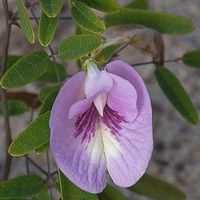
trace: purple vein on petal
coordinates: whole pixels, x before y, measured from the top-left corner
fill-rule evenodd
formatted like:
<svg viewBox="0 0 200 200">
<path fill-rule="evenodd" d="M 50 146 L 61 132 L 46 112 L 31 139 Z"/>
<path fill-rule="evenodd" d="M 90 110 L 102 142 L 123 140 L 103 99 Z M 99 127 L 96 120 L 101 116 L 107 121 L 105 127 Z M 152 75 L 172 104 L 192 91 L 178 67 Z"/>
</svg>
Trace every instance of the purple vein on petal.
<svg viewBox="0 0 200 200">
<path fill-rule="evenodd" d="M 82 135 L 82 143 L 88 138 L 88 143 L 90 142 L 91 138 L 91 136 L 94 137 L 96 126 L 96 125 L 98 118 L 98 112 L 95 107 L 93 103 L 92 104 L 88 110 L 82 114 L 78 116 L 77 120 L 75 124 L 76 128 L 76 132 L 74 134 L 75 138 L 76 138 L 81 135 Z"/>
<path fill-rule="evenodd" d="M 123 128 L 119 125 L 122 123 L 128 123 L 123 116 L 122 116 L 117 112 L 113 110 L 107 105 L 106 104 L 104 111 L 104 116 L 102 118 L 102 122 L 109 128 L 110 128 L 112 134 L 116 136 L 117 135 L 121 136 L 119 135 L 121 134 L 117 131 L 122 129 Z"/>
<path fill-rule="evenodd" d="M 79 115 L 75 123 L 75 126 L 76 130 L 74 134 L 75 139 L 80 136 L 82 137 L 82 142 L 81 140 L 82 145 L 85 141 L 87 144 L 85 148 L 85 151 L 88 147 L 89 142 L 90 144 L 91 138 L 94 138 L 96 133 L 97 133 L 97 129 L 101 129 L 103 124 L 107 127 L 108 127 L 112 135 L 116 137 L 115 138 L 119 143 L 119 140 L 117 136 L 121 136 L 119 132 L 122 128 L 121 123 L 125 124 L 129 123 L 125 118 L 116 111 L 112 110 L 108 105 L 105 106 L 104 111 L 104 115 L 102 118 L 99 114 L 96 108 L 93 103 L 92 103 L 89 109 L 85 112 L 83 114 Z"/>
</svg>

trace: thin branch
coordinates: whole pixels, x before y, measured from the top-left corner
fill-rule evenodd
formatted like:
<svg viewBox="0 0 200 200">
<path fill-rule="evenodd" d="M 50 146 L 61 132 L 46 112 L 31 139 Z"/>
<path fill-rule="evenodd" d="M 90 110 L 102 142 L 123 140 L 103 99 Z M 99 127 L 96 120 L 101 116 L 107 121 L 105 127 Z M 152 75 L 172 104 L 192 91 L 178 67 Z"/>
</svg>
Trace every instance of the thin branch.
<svg viewBox="0 0 200 200">
<path fill-rule="evenodd" d="M 130 44 L 132 40 L 129 41 L 129 42 L 124 45 L 113 54 L 110 58 L 107 63 L 111 62 L 113 58 L 117 56 L 119 52 L 120 52 L 124 49 Z"/>
<path fill-rule="evenodd" d="M 25 155 L 26 161 L 26 168 L 27 174 L 30 174 L 29 164 L 28 155 Z"/>
<path fill-rule="evenodd" d="M 47 160 L 48 174 L 48 180 L 50 180 L 49 185 L 51 200 L 52 198 L 52 191 L 51 178 L 51 174 L 50 165 L 49 154 L 49 150 L 46 151 Z"/>
<path fill-rule="evenodd" d="M 150 62 L 138 63 L 132 64 L 131 66 L 135 67 L 143 65 L 154 64 L 154 62 L 152 61 L 148 61 Z M 181 58 L 183 57 L 169 60 L 165 60 L 164 63 L 175 62 L 177 62 L 183 59 Z"/>
<path fill-rule="evenodd" d="M 9 11 L 8 4 L 7 0 L 3 0 L 2 3 L 3 3 L 4 13 L 6 20 L 6 31 L 5 35 L 3 52 L 2 59 L 2 63 L 1 67 L 0 78 L 2 78 L 6 70 L 6 65 L 8 53 L 9 44 L 10 40 L 11 27 Z M 3 107 L 4 119 L 5 128 L 6 136 L 6 149 L 8 149 L 11 142 L 11 133 L 9 119 L 7 103 L 7 99 L 6 92 L 1 86 L 0 89 L 0 90 Z M 3 174 L 3 180 L 7 180 L 9 174 L 11 162 L 11 157 L 7 150 L 6 156 L 4 169 Z"/>
<path fill-rule="evenodd" d="M 34 114 L 36 106 L 37 100 L 37 98 L 35 98 L 32 103 L 30 116 L 29 125 L 33 120 Z"/>
<path fill-rule="evenodd" d="M 58 70 L 57 63 L 55 57 L 56 56 L 53 56 L 53 60 L 55 68 L 58 81 L 59 86 L 61 87 L 61 82 Z M 51 46 L 49 45 L 48 47 L 51 52 L 52 55 L 56 55 L 53 50 Z"/>
<path fill-rule="evenodd" d="M 9 12 L 8 7 L 7 0 L 3 0 L 4 14 L 5 14 L 6 22 L 6 30 L 4 42 L 3 53 L 2 60 L 1 71 L 0 75 L 2 79 L 3 74 L 4 75 L 6 68 L 6 64 L 8 53 L 9 44 L 10 40 L 11 24 L 9 16 Z"/>
<path fill-rule="evenodd" d="M 36 167 L 43 173 L 47 176 L 48 176 L 48 173 L 41 167 L 30 158 L 27 156 L 27 157 L 30 162 L 31 163 Z"/>
<path fill-rule="evenodd" d="M 58 170 L 56 169 L 55 171 L 51 172 L 51 176 L 55 176 L 53 175 L 58 174 Z"/>
<path fill-rule="evenodd" d="M 56 54 L 55 53 L 50 45 L 48 45 L 48 47 L 52 55 L 53 60 L 55 68 L 58 81 L 59 86 L 61 87 L 61 82 L 59 74 L 57 65 L 55 57 L 55 55 L 58 55 Z M 37 23 L 38 26 L 39 24 L 37 17 L 36 17 L 34 12 L 32 8 L 30 8 L 32 14 L 34 18 L 36 23 Z"/>
<path fill-rule="evenodd" d="M 48 58 L 57 57 L 59 56 L 59 53 L 55 53 L 48 56 L 50 57 Z"/>
<path fill-rule="evenodd" d="M 177 62 L 183 59 L 182 57 L 174 59 L 163 61 L 166 62 Z"/>
<path fill-rule="evenodd" d="M 7 100 L 6 91 L 1 87 L 0 86 L 1 98 L 3 106 L 4 119 L 4 123 L 6 135 L 6 151 L 7 149 L 6 155 L 4 168 L 3 175 L 3 179 L 1 180 L 7 180 L 8 178 L 8 177 L 10 170 L 11 161 L 12 157 L 11 156 L 8 152 L 8 149 L 12 141 L 11 140 L 11 134 L 9 118 L 7 103 Z"/>
<path fill-rule="evenodd" d="M 150 62 L 137 63 L 131 65 L 131 66 L 135 67 L 143 65 L 154 64 L 154 62 L 152 61 L 148 61 Z"/>
<path fill-rule="evenodd" d="M 36 16 L 32 8 L 30 8 L 30 10 L 33 16 L 33 18 L 35 21 L 37 25 L 39 25 L 39 21 L 37 20 L 39 20 Z"/>
</svg>

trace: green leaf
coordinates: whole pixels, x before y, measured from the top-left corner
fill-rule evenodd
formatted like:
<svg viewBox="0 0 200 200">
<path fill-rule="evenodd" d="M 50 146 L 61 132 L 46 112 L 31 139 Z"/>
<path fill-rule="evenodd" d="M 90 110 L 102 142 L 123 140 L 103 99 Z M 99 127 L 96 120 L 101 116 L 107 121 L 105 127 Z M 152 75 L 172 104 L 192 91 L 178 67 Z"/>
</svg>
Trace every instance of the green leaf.
<svg viewBox="0 0 200 200">
<path fill-rule="evenodd" d="M 102 52 L 98 52 L 95 56 L 95 60 L 99 62 L 104 62 L 108 61 L 108 60 L 119 47 L 121 45 L 111 45 L 113 46 L 109 46 L 101 51 Z"/>
<path fill-rule="evenodd" d="M 109 13 L 114 13 L 119 12 L 121 8 L 119 4 L 113 0 L 76 0 L 85 4 L 89 7 L 93 8 L 97 10 Z"/>
<path fill-rule="evenodd" d="M 166 13 L 154 11 L 150 11 L 133 9 L 124 8 L 122 11 L 116 14 L 108 14 L 105 16 L 105 20 L 106 24 L 107 27 L 122 24 L 139 24 L 156 30 L 161 33 L 170 34 L 183 34 L 191 32 L 194 30 L 194 26 L 191 20 L 188 19 L 184 17 L 176 15 Z"/>
<path fill-rule="evenodd" d="M 6 67 L 6 71 L 19 60 L 22 56 L 10 55 L 7 57 Z M 2 60 L 2 56 L 0 56 L 0 68 L 1 66 Z"/>
<path fill-rule="evenodd" d="M 51 17 L 53 18 L 59 15 L 60 12 L 62 7 L 62 0 L 39 0 L 41 6 L 43 11 L 47 16 L 51 18 Z"/>
<path fill-rule="evenodd" d="M 148 2 L 145 0 L 134 0 L 125 6 L 123 7 L 125 8 L 136 9 L 147 10 L 148 8 Z"/>
<path fill-rule="evenodd" d="M 50 83 L 57 83 L 58 81 L 58 80 L 55 68 L 54 62 L 50 62 L 45 73 L 40 77 L 39 78 L 38 80 L 37 78 L 37 82 Z M 57 63 L 57 67 L 59 75 L 61 82 L 65 81 L 66 79 L 66 72 L 62 64 Z"/>
<path fill-rule="evenodd" d="M 40 147 L 34 150 L 36 152 L 34 153 L 41 154 L 47 151 L 50 147 L 49 141 L 47 142 Z"/>
<path fill-rule="evenodd" d="M 58 81 L 58 80 L 55 68 L 54 62 L 50 62 L 45 73 L 36 80 L 37 82 L 48 83 L 57 83 Z M 21 58 L 23 58 L 20 56 L 9 56 L 7 60 L 6 71 L 13 65 Z M 57 63 L 57 67 L 59 75 L 61 82 L 62 82 L 66 80 L 66 72 L 62 64 Z M 1 56 L 0 58 L 0 65 L 1 63 Z"/>
<path fill-rule="evenodd" d="M 63 61 L 68 61 L 77 59 L 89 54 L 95 51 L 100 48 L 100 47 L 103 43 L 103 39 L 99 36 L 91 34 L 86 34 L 88 35 L 82 34 L 80 35 L 78 35 L 69 37 L 61 42 L 59 49 L 60 59 Z"/>
<path fill-rule="evenodd" d="M 11 199 L 27 197 L 38 192 L 42 189 L 43 186 L 41 177 L 34 175 L 22 175 L 6 181 L 1 182 L 0 185 L 0 199 Z"/>
<path fill-rule="evenodd" d="M 59 14 L 58 16 L 54 18 L 49 18 L 43 11 L 40 18 L 40 19 L 38 31 L 38 35 L 39 41 L 42 46 L 48 46 L 51 42 L 53 38 L 56 28 L 59 18 Z"/>
<path fill-rule="evenodd" d="M 57 96 L 59 91 L 54 91 L 49 94 L 48 95 L 43 102 L 39 110 L 38 115 L 39 116 L 52 109 L 52 107 Z"/>
<path fill-rule="evenodd" d="M 158 83 L 164 93 L 169 100 L 172 104 L 183 117 L 190 123 L 194 125 L 198 124 L 199 120 L 198 115 L 189 97 L 180 83 L 176 77 L 166 68 L 163 67 L 155 70 L 155 75 Z"/>
<path fill-rule="evenodd" d="M 54 62 L 50 61 L 48 66 L 46 72 L 36 80 L 37 82 L 50 83 L 57 83 L 58 81 L 56 72 L 54 64 Z M 10 56 L 8 56 L 6 66 L 6 71 L 16 63 L 22 56 L 18 56 L 12 55 Z M 58 71 L 61 81 L 61 82 L 65 81 L 66 77 L 66 72 L 62 64 L 58 63 L 57 64 Z M 0 66 L 2 61 L 2 56 L 0 56 Z"/>
<path fill-rule="evenodd" d="M 120 191 L 113 187 L 107 184 L 105 189 L 104 189 L 102 193 L 98 194 L 99 200 L 127 200 L 129 199 L 125 197 Z"/>
<path fill-rule="evenodd" d="M 70 180 L 66 178 L 64 174 L 62 173 L 60 169 L 58 169 L 59 174 L 60 186 L 62 198 L 62 200 L 94 200 L 98 200 L 98 196 L 96 194 L 92 194 L 82 190 L 71 182 Z"/>
<path fill-rule="evenodd" d="M 33 30 L 31 25 L 30 22 L 29 18 L 24 5 L 23 0 L 17 0 L 18 13 L 20 20 L 21 25 L 25 35 L 28 41 L 32 44 L 35 42 L 35 38 Z"/>
<path fill-rule="evenodd" d="M 19 156 L 24 155 L 40 147 L 49 141 L 50 135 L 49 120 L 51 111 L 49 111 L 40 116 L 27 127 L 11 144 L 9 148 L 9 151 L 10 155 L 15 156 Z"/>
<path fill-rule="evenodd" d="M 45 71 L 50 61 L 46 52 L 41 50 L 37 50 L 39 51 L 34 51 L 18 60 L 5 74 L 2 79 L 1 82 L 2 87 L 6 89 L 10 89 L 20 87 L 32 82 L 33 81 L 37 80 Z"/>
<path fill-rule="evenodd" d="M 86 30 L 78 25 L 76 25 L 74 29 L 74 35 L 87 34 L 92 34 L 90 31 Z"/>
<path fill-rule="evenodd" d="M 57 83 L 58 81 L 56 72 L 54 64 L 55 63 L 51 61 L 48 66 L 46 71 L 40 78 L 36 80 L 37 82 L 50 83 Z M 6 68 L 6 71 L 13 65 L 21 58 L 23 57 L 21 56 L 8 56 Z M 61 80 L 61 82 L 65 81 L 66 77 L 66 72 L 62 64 L 57 63 L 58 72 Z M 1 56 L 0 58 L 0 65 L 1 63 Z"/>
<path fill-rule="evenodd" d="M 54 184 L 54 188 L 60 193 L 61 193 L 60 184 L 59 176 L 56 177 L 56 182 Z"/>
<path fill-rule="evenodd" d="M 103 50 L 103 52 L 102 52 L 106 62 L 114 53 L 120 46 L 121 45 L 113 45 L 115 46 L 110 46 Z"/>
<path fill-rule="evenodd" d="M 185 64 L 192 67 L 200 69 L 200 50 L 194 50 L 189 52 L 188 52 L 183 55 L 183 60 L 184 64 Z"/>
<path fill-rule="evenodd" d="M 164 181 L 151 176 L 147 174 L 144 174 L 143 176 L 136 184 L 129 188 L 131 190 L 137 193 L 150 198 L 158 200 L 184 200 L 186 199 L 186 195 L 180 190 L 171 184 Z"/>
<path fill-rule="evenodd" d="M 24 102 L 16 100 L 8 100 L 8 102 L 7 103 L 9 116 L 17 116 L 22 114 L 26 112 L 28 108 L 27 109 L 27 105 Z M 0 102 L 0 116 L 3 116 L 3 109 L 2 102 Z"/>
<path fill-rule="evenodd" d="M 83 34 L 81 29 L 80 26 L 76 25 L 74 28 L 74 35 L 78 35 Z"/>
<path fill-rule="evenodd" d="M 0 200 L 27 200 L 27 198 L 15 198 L 11 197 L 13 198 L 0 198 Z"/>
<path fill-rule="evenodd" d="M 33 200 L 51 200 L 51 198 L 49 194 L 47 193 L 48 189 L 48 186 L 46 185 L 45 184 L 42 190 L 41 190 L 37 193 L 35 195 L 32 199 Z"/>
<path fill-rule="evenodd" d="M 51 200 L 51 199 L 50 195 L 42 191 L 40 191 L 40 192 L 35 195 L 37 196 L 35 196 L 37 200 Z"/>
<path fill-rule="evenodd" d="M 73 1 L 69 0 L 68 1 L 69 8 L 72 8 L 73 4 L 72 6 L 72 2 Z"/>
<path fill-rule="evenodd" d="M 40 92 L 38 98 L 39 96 L 40 101 L 43 101 L 51 92 L 55 91 L 59 91 L 59 88 L 61 87 L 57 86 L 50 86 L 52 87 L 47 87 L 42 89 Z"/>
<path fill-rule="evenodd" d="M 71 9 L 71 13 L 72 17 L 77 24 L 78 24 L 85 29 L 91 32 L 96 33 L 101 33 L 105 30 L 105 26 L 103 22 L 97 17 L 95 13 L 90 10 L 86 5 L 80 2 L 76 1 L 72 3 L 74 4 L 73 5 Z"/>
</svg>

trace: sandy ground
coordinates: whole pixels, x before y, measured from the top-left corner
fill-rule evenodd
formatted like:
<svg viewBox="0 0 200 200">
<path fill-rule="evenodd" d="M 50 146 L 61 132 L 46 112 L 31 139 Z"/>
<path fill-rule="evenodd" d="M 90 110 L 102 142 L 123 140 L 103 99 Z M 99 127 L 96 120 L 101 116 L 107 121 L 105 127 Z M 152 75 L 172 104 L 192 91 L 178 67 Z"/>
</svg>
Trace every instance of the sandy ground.
<svg viewBox="0 0 200 200">
<path fill-rule="evenodd" d="M 153 155 L 148 168 L 148 173 L 170 182 L 174 184 L 185 192 L 188 200 L 196 200 L 200 199 L 200 192 L 199 188 L 200 184 L 200 144 L 199 125 L 195 126 L 190 125 L 177 113 L 169 102 L 165 97 L 158 86 L 155 79 L 154 74 L 155 67 L 151 65 L 136 67 L 144 80 L 149 92 L 153 108 L 154 145 Z M 185 52 L 196 49 L 200 47 L 199 33 L 200 29 L 200 17 L 199 12 L 200 4 L 200 0 L 168 0 L 164 1 L 156 0 L 148 0 L 150 10 L 156 10 L 184 16 L 192 20 L 196 28 L 194 32 L 184 35 L 163 35 L 166 48 L 166 59 L 181 57 Z M 200 75 L 200 71 L 196 69 L 187 67 L 180 62 L 178 63 L 171 63 L 166 65 L 178 78 L 189 95 L 197 110 L 200 115 L 200 86 L 199 81 Z M 9 51 L 9 54 L 19 55 L 23 55 L 35 49 L 43 49 L 37 40 L 37 28 L 36 23 L 32 22 L 33 27 L 36 34 L 36 43 L 33 45 L 28 44 L 21 30 L 13 25 Z M 67 37 L 73 34 L 74 22 L 68 20 L 66 21 L 60 21 L 51 46 L 56 50 L 60 42 Z M 25 114 L 18 117 L 10 117 L 13 140 L 26 127 L 29 122 L 30 115 L 30 111 Z M 150 60 L 150 58 L 142 55 L 127 47 L 119 56 L 119 58 L 131 64 Z M 13 158 L 10 178 L 20 175 L 25 173 L 25 157 Z M 4 164 L 5 140 L 5 136 L 3 119 L 0 117 L 0 171 Z M 0 45 L 4 40 L 4 21 L 2 5 L 0 0 Z M 47 169 L 46 160 L 46 155 L 37 156 L 33 153 L 29 153 L 31 157 L 44 168 Z M 43 84 L 32 83 L 22 88 L 23 90 L 38 93 Z M 77 70 L 74 66 L 74 62 L 63 63 L 69 75 L 74 74 Z M 148 198 L 143 197 L 127 192 L 123 190 L 130 200 L 136 199 L 141 200 L 147 200 Z M 8 0 L 11 9 L 16 12 L 16 3 L 12 0 Z M 57 168 L 51 156 L 51 170 L 53 171 Z M 35 167 L 31 166 L 31 173 L 41 174 Z M 62 16 L 70 16 L 69 10 L 62 13 Z M 35 7 L 35 11 L 39 17 L 40 9 Z M 2 53 L 2 44 L 0 50 L 0 56 Z M 119 2 L 123 4 L 129 0 Z M 36 118 L 37 113 L 34 114 Z"/>
</svg>

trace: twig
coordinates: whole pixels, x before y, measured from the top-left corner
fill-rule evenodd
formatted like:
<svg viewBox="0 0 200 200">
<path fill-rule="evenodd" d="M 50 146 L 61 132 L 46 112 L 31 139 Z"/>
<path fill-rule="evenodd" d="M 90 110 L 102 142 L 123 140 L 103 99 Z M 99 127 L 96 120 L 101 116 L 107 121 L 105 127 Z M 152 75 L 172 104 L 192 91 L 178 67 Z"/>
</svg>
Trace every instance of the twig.
<svg viewBox="0 0 200 200">
<path fill-rule="evenodd" d="M 111 62 L 113 58 L 117 56 L 119 52 L 126 48 L 131 42 L 132 40 L 129 41 L 129 42 L 124 45 L 111 56 L 107 63 Z"/>
<path fill-rule="evenodd" d="M 26 161 L 26 168 L 27 174 L 30 174 L 29 165 L 28 155 L 25 155 Z"/>
<path fill-rule="evenodd" d="M 53 60 L 55 68 L 58 81 L 58 83 L 61 89 L 61 82 L 58 70 L 57 63 L 55 57 L 56 56 L 53 56 Z M 52 55 L 56 55 L 53 50 L 51 46 L 49 45 L 48 47 L 51 52 Z"/>
<path fill-rule="evenodd" d="M 27 156 L 28 160 L 36 167 L 43 173 L 47 176 L 48 176 L 48 173 L 41 167 L 30 158 Z"/>
<path fill-rule="evenodd" d="M 7 0 L 3 0 L 2 3 L 3 1 L 4 12 L 6 20 L 6 30 L 4 42 L 3 53 L 2 59 L 1 72 L 1 79 L 4 74 L 6 69 L 6 64 L 8 53 L 8 51 L 10 39 L 11 25 L 10 20 L 8 7 Z"/>
<path fill-rule="evenodd" d="M 183 59 L 182 57 L 174 59 L 163 61 L 166 62 L 177 62 Z"/>
<path fill-rule="evenodd" d="M 33 118 L 36 106 L 37 98 L 35 98 L 32 103 L 31 110 L 30 118 L 29 122 L 30 124 L 33 120 Z"/>
<path fill-rule="evenodd" d="M 48 47 L 52 55 L 53 60 L 55 68 L 58 81 L 59 86 L 61 87 L 61 83 L 59 74 L 57 65 L 56 60 L 54 55 L 58 55 L 56 54 L 55 53 L 50 45 L 48 45 Z M 30 8 L 32 14 L 34 18 L 36 23 L 37 23 L 38 26 L 39 24 L 37 17 L 35 15 L 34 10 L 33 12 L 32 8 Z"/>
<path fill-rule="evenodd" d="M 52 180 L 51 179 L 51 176 L 50 167 L 49 154 L 49 150 L 46 151 L 47 160 L 48 174 L 48 180 Z M 52 200 L 52 188 L 51 181 L 50 181 L 49 184 L 50 194 Z"/>
<path fill-rule="evenodd" d="M 138 63 L 132 64 L 131 66 L 135 67 L 143 65 L 154 64 L 154 62 L 152 61 L 148 61 L 150 62 Z M 164 63 L 173 62 L 177 62 L 183 59 L 181 58 L 183 57 L 169 60 L 165 60 Z"/>
<path fill-rule="evenodd" d="M 3 3 L 4 13 L 6 20 L 6 31 L 5 35 L 3 53 L 2 58 L 2 62 L 1 69 L 0 78 L 2 78 L 6 70 L 6 65 L 8 53 L 9 44 L 10 40 L 11 26 L 9 13 L 8 4 L 7 0 L 3 0 L 2 3 Z M 3 106 L 4 120 L 6 136 L 6 149 L 8 149 L 11 142 L 11 133 L 9 119 L 7 103 L 7 99 L 6 92 L 2 87 L 0 87 L 1 97 Z M 6 156 L 4 169 L 3 174 L 3 180 L 7 180 L 9 174 L 11 162 L 11 157 L 7 150 Z"/>
<path fill-rule="evenodd" d="M 53 175 L 58 174 L 58 170 L 54 170 L 56 171 L 51 172 L 51 176 L 55 176 Z"/>
<path fill-rule="evenodd" d="M 55 53 L 48 56 L 50 57 L 48 58 L 57 57 L 59 56 L 59 53 Z"/>
<path fill-rule="evenodd" d="M 40 20 L 36 17 L 34 12 L 32 8 L 30 8 L 30 10 L 33 16 L 33 18 L 35 21 L 37 25 L 39 25 L 39 21 L 37 20 Z"/>
</svg>

